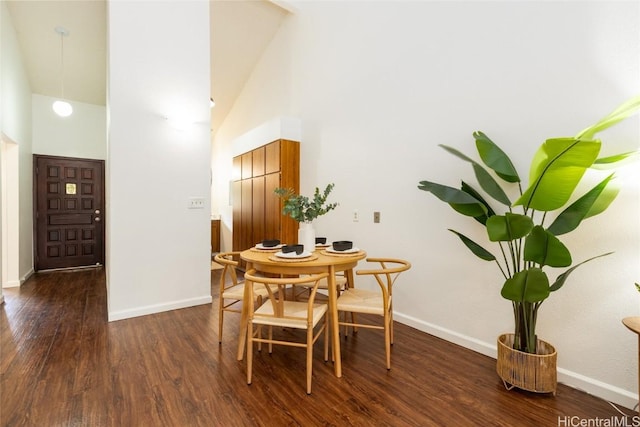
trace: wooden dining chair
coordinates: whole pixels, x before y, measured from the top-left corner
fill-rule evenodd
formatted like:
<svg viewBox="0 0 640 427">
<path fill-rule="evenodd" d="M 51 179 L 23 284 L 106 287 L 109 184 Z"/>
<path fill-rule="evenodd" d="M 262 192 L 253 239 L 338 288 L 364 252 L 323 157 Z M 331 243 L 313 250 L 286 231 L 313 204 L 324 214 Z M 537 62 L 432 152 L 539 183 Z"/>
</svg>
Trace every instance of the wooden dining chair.
<svg viewBox="0 0 640 427">
<path fill-rule="evenodd" d="M 335 277 L 336 284 L 337 294 L 338 295 L 348 287 L 347 278 L 342 274 L 336 274 Z M 314 284 L 312 282 L 307 284 L 303 284 L 299 287 L 303 289 L 296 293 L 295 297 L 297 300 L 299 296 L 306 295 L 310 294 L 312 287 L 313 289 Z M 328 278 L 323 278 L 318 285 L 318 289 L 324 290 L 328 290 Z M 300 277 L 310 277 L 307 275 L 303 275 Z"/>
<path fill-rule="evenodd" d="M 249 299 L 249 315 L 247 329 L 247 384 L 252 384 L 253 343 L 267 343 L 271 354 L 273 344 L 306 348 L 306 393 L 311 395 L 313 345 L 324 332 L 324 360 L 328 361 L 328 346 L 326 316 L 328 309 L 327 304 L 315 304 L 315 299 L 320 281 L 329 275 L 325 273 L 296 278 L 273 278 L 256 276 L 256 270 L 252 269 L 245 273 L 245 279 L 246 283 L 255 285 L 248 288 L 251 295 Z M 282 289 L 286 286 L 308 286 L 311 281 L 313 285 L 308 300 L 303 302 L 285 299 L 285 293 Z M 306 340 L 302 342 L 294 337 L 289 341 L 282 339 L 274 339 L 273 334 L 273 326 L 306 330 Z M 259 289 L 260 283 L 268 294 L 268 299 L 259 307 L 254 306 L 254 292 Z M 268 327 L 268 338 L 262 337 L 262 330 L 264 326 Z M 273 290 L 273 286 L 277 286 L 281 289 L 277 294 Z"/>
<path fill-rule="evenodd" d="M 230 312 L 241 313 L 241 304 L 244 298 L 244 288 L 245 284 L 244 280 L 239 280 L 237 270 L 239 263 L 239 251 L 227 252 L 217 254 L 213 260 L 223 266 L 219 283 L 219 343 L 222 342 L 224 315 L 225 312 Z M 256 299 L 256 306 L 262 305 L 264 298 L 269 294 L 262 286 L 255 290 L 252 297 Z M 277 286 L 274 286 L 272 290 L 277 291 Z"/>
<path fill-rule="evenodd" d="M 339 324 L 347 327 L 351 326 L 355 334 L 358 327 L 378 329 L 384 329 L 386 359 L 387 369 L 391 369 L 391 346 L 393 342 L 393 318 L 392 295 L 393 285 L 401 273 L 410 269 L 411 265 L 408 261 L 390 258 L 367 258 L 365 261 L 379 265 L 378 269 L 366 269 L 356 271 L 356 275 L 374 277 L 379 286 L 378 290 L 369 290 L 352 287 L 347 288 L 337 299 L 337 309 L 344 314 L 343 320 L 339 321 Z M 358 323 L 356 313 L 379 315 L 383 318 L 382 325 L 370 323 Z M 347 321 L 347 314 L 351 314 L 351 321 Z M 347 329 L 345 327 L 345 338 Z"/>
</svg>

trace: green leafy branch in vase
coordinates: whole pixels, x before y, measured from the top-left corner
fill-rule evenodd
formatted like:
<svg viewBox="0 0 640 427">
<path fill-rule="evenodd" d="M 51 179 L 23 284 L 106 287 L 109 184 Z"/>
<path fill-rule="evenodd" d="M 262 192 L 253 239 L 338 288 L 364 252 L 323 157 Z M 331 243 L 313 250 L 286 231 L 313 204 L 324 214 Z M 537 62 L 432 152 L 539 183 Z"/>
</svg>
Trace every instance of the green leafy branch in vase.
<svg viewBox="0 0 640 427">
<path fill-rule="evenodd" d="M 290 188 L 285 188 L 277 187 L 274 191 L 278 196 L 284 200 L 283 210 L 283 214 L 289 216 L 298 222 L 310 222 L 336 208 L 339 203 L 327 203 L 328 197 L 336 184 L 329 183 L 322 194 L 317 186 L 312 199 L 302 195 L 296 194 L 294 190 Z"/>
</svg>

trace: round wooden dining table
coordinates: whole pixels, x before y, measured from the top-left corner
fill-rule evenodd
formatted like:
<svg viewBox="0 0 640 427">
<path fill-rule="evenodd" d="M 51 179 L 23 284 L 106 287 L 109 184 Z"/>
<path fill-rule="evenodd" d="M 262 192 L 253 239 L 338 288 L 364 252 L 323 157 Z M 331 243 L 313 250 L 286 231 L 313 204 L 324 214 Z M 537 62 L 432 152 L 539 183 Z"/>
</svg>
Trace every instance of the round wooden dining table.
<svg viewBox="0 0 640 427">
<path fill-rule="evenodd" d="M 344 272 L 349 287 L 354 285 L 353 270 L 361 259 L 366 258 L 366 252 L 359 250 L 352 253 L 335 253 L 319 248 L 306 258 L 283 258 L 276 256 L 277 250 L 267 250 L 252 248 L 242 252 L 239 257 L 246 262 L 247 271 L 253 268 L 260 272 L 280 275 L 283 277 L 328 272 L 328 300 L 330 319 L 331 340 L 334 352 L 334 372 L 337 377 L 342 377 L 337 304 L 337 289 L 335 276 L 336 272 Z M 243 360 L 246 341 L 248 314 L 245 308 L 249 304 L 243 304 L 240 326 L 240 334 L 238 348 L 238 360 Z M 245 289 L 245 301 L 248 293 Z"/>
</svg>

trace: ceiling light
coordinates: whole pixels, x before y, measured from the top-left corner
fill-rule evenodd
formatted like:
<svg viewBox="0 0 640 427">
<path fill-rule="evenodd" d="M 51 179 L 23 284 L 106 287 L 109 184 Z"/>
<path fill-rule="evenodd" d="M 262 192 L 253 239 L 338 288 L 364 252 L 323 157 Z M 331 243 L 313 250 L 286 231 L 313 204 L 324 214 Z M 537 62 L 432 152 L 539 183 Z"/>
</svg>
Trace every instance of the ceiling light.
<svg viewBox="0 0 640 427">
<path fill-rule="evenodd" d="M 61 61 L 60 59 L 61 67 L 60 75 L 61 83 L 61 99 L 55 101 L 52 106 L 54 112 L 62 117 L 66 117 L 72 114 L 73 110 L 71 104 L 64 100 L 64 41 L 64 37 L 69 35 L 69 31 L 63 27 L 59 26 L 55 28 L 55 32 L 60 35 L 60 53 Z"/>
<path fill-rule="evenodd" d="M 53 111 L 57 114 L 62 117 L 66 117 L 72 114 L 73 110 L 72 106 L 68 102 L 60 100 L 56 100 L 53 104 L 52 107 Z"/>
</svg>

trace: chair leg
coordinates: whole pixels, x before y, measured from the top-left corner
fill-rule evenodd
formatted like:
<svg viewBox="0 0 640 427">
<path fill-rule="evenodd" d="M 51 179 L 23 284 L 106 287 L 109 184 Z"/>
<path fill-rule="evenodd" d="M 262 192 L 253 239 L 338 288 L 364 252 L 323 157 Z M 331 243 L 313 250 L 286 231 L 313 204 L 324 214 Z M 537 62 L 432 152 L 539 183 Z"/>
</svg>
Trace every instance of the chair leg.
<svg viewBox="0 0 640 427">
<path fill-rule="evenodd" d="M 343 321 L 345 322 L 344 327 L 344 332 L 345 340 L 348 336 L 348 332 L 349 325 L 346 324 L 347 320 L 347 316 L 350 314 L 347 312 L 342 312 L 343 317 L 344 315 Z"/>
<path fill-rule="evenodd" d="M 352 312 L 343 312 L 344 318 L 344 332 L 345 340 L 348 336 L 349 330 L 349 326 L 351 326 L 352 332 L 354 335 L 356 331 L 356 328 L 354 324 L 355 322 L 355 314 Z M 347 324 L 347 320 L 348 316 L 351 316 L 351 325 Z"/>
<path fill-rule="evenodd" d="M 385 345 L 386 359 L 387 369 L 390 370 L 391 368 L 391 355 L 390 351 L 391 337 L 391 326 L 389 322 L 390 318 L 388 313 L 385 313 L 384 320 L 384 325 Z"/>
<path fill-rule="evenodd" d="M 271 326 L 269 326 L 269 336 L 268 334 L 269 343 L 268 348 L 269 354 L 272 354 L 273 344 L 272 345 L 273 337 L 273 327 Z"/>
<path fill-rule="evenodd" d="M 263 325 L 258 325 L 257 330 L 257 335 L 258 339 L 262 340 L 262 329 Z M 258 341 L 258 351 L 261 352 L 262 350 L 262 341 Z"/>
<path fill-rule="evenodd" d="M 247 383 L 249 386 L 252 382 L 252 370 L 253 348 L 253 327 L 251 322 L 248 322 L 247 331 Z"/>
<path fill-rule="evenodd" d="M 390 336 L 390 344 L 393 345 L 394 341 L 394 336 L 393 332 L 394 328 L 393 327 L 393 312 L 391 308 L 389 318 Z"/>
<path fill-rule="evenodd" d="M 358 329 L 356 325 L 356 318 L 357 320 L 356 313 L 354 312 L 350 312 L 351 317 L 352 329 L 352 334 L 356 335 L 355 334 L 358 332 Z"/>
<path fill-rule="evenodd" d="M 222 340 L 223 326 L 224 308 L 223 307 L 224 303 L 224 299 L 220 296 L 219 301 L 219 331 L 218 336 L 219 340 L 219 344 L 221 344 Z"/>
<path fill-rule="evenodd" d="M 309 327 L 307 330 L 306 358 L 306 374 L 307 394 L 311 394 L 312 369 L 313 349 L 313 327 Z"/>
<path fill-rule="evenodd" d="M 263 298 L 261 295 L 257 295 L 256 300 L 257 307 L 260 307 L 263 303 Z M 262 325 L 258 325 L 258 338 L 262 340 Z M 262 342 L 258 340 L 258 351 L 261 352 L 262 350 Z"/>
<path fill-rule="evenodd" d="M 329 322 L 332 320 L 326 320 L 326 324 L 325 322 L 326 327 L 325 332 L 325 336 L 331 343 L 331 361 L 335 363 L 335 349 L 333 345 L 332 335 L 333 331 L 332 327 L 330 327 Z M 340 313 L 338 313 L 338 323 L 340 319 Z M 338 335 L 339 333 L 339 327 L 338 329 Z"/>
<path fill-rule="evenodd" d="M 328 340 L 329 331 L 327 326 L 326 317 L 326 313 L 324 319 L 323 324 L 323 326 L 322 324 L 324 339 L 324 361 L 327 362 L 328 360 L 328 352 L 329 338 Z"/>
</svg>

